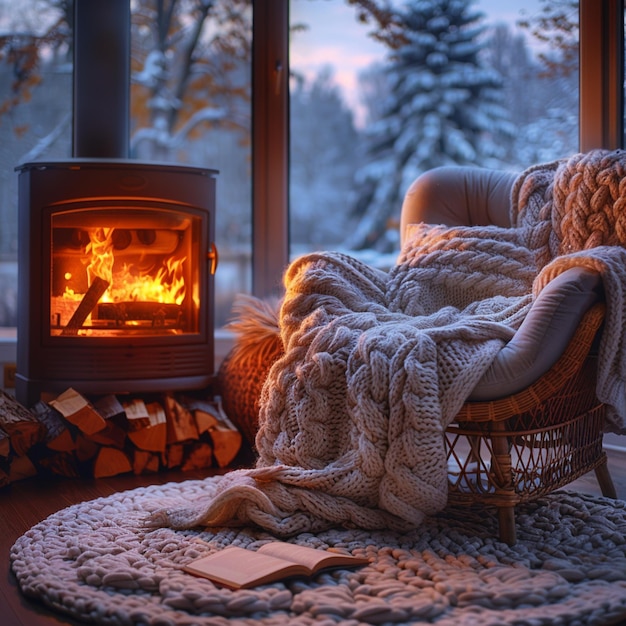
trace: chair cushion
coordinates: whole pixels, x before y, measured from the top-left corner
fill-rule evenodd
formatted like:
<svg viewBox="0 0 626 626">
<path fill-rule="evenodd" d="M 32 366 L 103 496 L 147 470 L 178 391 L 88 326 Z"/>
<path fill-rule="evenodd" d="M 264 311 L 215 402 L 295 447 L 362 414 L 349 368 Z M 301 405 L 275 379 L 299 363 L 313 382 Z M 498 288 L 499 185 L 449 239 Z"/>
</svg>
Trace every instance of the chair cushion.
<svg viewBox="0 0 626 626">
<path fill-rule="evenodd" d="M 401 214 L 401 237 L 404 238 L 405 229 L 408 224 L 421 222 L 433 224 L 445 224 L 449 226 L 464 225 L 468 226 L 481 225 L 511 226 L 510 210 L 512 189 L 518 175 L 512 172 L 465 166 L 445 166 L 426 171 L 419 176 L 408 189 L 403 202 Z"/>
<path fill-rule="evenodd" d="M 601 297 L 602 283 L 599 273 L 587 268 L 575 267 L 567 270 L 548 283 L 535 300 L 522 324 L 511 340 L 501 350 L 470 396 L 469 401 L 490 401 L 519 392 L 540 378 L 561 356 L 586 312 Z"/>
</svg>

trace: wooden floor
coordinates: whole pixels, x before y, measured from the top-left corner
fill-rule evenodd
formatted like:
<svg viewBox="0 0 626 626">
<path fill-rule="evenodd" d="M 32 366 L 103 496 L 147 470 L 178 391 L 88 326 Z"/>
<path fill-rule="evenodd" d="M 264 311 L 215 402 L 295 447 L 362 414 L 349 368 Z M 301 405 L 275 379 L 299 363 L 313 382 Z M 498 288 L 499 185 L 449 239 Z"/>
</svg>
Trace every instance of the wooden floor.
<svg viewBox="0 0 626 626">
<path fill-rule="evenodd" d="M 160 484 L 171 481 L 179 481 L 207 476 L 209 472 L 194 471 L 190 472 L 173 472 L 141 477 L 131 475 L 107 479 L 90 480 L 66 479 L 29 479 L 15 483 L 0 490 L 0 625 L 5 626 L 39 626 L 55 624 L 77 624 L 23 597 L 10 570 L 9 551 L 16 539 L 37 523 L 53 513 L 78 502 L 107 496 L 119 491 L 131 489 L 149 484 Z M 626 499 L 626 453 L 608 449 L 609 468 L 620 498 Z M 567 487 L 591 494 L 600 494 L 594 474 L 590 473 Z"/>
</svg>

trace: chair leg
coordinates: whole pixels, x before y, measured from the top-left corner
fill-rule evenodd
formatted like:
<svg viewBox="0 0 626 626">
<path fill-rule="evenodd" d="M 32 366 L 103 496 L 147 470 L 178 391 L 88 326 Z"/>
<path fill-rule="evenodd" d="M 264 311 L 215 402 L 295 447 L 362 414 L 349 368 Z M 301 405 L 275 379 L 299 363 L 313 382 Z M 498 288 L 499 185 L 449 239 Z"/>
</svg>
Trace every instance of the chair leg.
<svg viewBox="0 0 626 626">
<path fill-rule="evenodd" d="M 517 539 L 516 534 L 515 516 L 514 511 L 514 506 L 498 506 L 499 530 L 499 537 L 501 541 L 511 546 L 515 544 Z"/>
<path fill-rule="evenodd" d="M 617 493 L 611 476 L 608 467 L 606 457 L 601 464 L 595 468 L 595 474 L 603 496 L 613 499 L 617 499 Z"/>
<path fill-rule="evenodd" d="M 492 456 L 491 460 L 493 476 L 497 492 L 504 501 L 508 500 L 510 504 L 498 505 L 499 531 L 500 540 L 510 545 L 516 544 L 515 508 L 515 489 L 513 483 L 513 475 L 510 442 L 508 436 L 505 436 L 505 422 L 495 422 L 492 427 L 491 439 L 492 451 Z"/>
</svg>

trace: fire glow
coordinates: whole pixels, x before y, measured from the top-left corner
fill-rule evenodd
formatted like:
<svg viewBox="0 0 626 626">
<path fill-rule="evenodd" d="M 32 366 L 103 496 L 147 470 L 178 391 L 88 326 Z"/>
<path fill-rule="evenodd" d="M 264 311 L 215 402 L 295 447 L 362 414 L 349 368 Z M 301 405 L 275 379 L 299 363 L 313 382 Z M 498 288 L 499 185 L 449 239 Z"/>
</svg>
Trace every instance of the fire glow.
<svg viewBox="0 0 626 626">
<path fill-rule="evenodd" d="M 114 271 L 115 261 L 114 228 L 100 228 L 89 229 L 89 242 L 85 251 L 90 260 L 87 267 L 88 285 L 93 285 L 95 279 L 99 278 L 106 282 L 108 287 L 98 302 L 134 302 L 139 301 L 181 305 L 185 297 L 185 283 L 183 275 L 183 267 L 187 257 L 177 258 L 167 258 L 154 276 L 135 268 L 132 264 L 122 263 L 120 270 Z M 65 297 L 74 300 L 81 300 L 84 294 L 77 294 L 69 287 L 65 288 Z"/>
<path fill-rule="evenodd" d="M 58 297 L 52 297 L 52 328 L 52 332 L 68 336 L 102 336 L 133 332 L 141 334 L 180 333 L 189 332 L 190 315 L 186 280 L 188 276 L 186 245 L 180 245 L 184 238 L 179 231 L 170 229 L 97 227 L 85 227 L 71 235 L 70 239 L 81 243 L 80 263 L 66 261 L 72 265 L 72 271 L 63 271 L 64 285 Z M 195 300 L 191 305 L 197 307 Z"/>
</svg>

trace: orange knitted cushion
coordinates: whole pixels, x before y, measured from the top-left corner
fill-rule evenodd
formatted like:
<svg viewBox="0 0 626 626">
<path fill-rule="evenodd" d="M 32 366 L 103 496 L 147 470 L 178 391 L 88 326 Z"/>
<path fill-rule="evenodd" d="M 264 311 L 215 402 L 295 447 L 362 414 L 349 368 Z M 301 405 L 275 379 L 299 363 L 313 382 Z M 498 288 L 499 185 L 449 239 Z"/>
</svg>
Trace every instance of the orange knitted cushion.
<svg viewBox="0 0 626 626">
<path fill-rule="evenodd" d="M 275 299 L 262 300 L 248 295 L 239 295 L 233 306 L 234 319 L 225 327 L 236 334 L 235 345 L 220 365 L 217 378 L 219 392 L 222 398 L 222 405 L 228 417 L 239 430 L 249 445 L 253 448 L 258 427 L 259 403 L 262 388 L 271 366 L 283 353 L 283 346 L 278 327 L 278 316 L 279 302 Z"/>
</svg>

